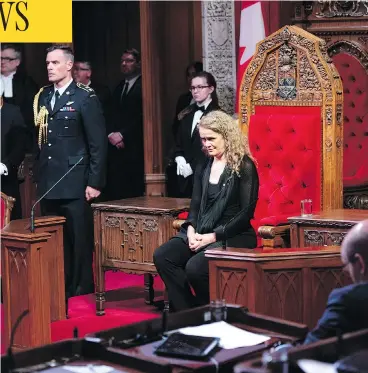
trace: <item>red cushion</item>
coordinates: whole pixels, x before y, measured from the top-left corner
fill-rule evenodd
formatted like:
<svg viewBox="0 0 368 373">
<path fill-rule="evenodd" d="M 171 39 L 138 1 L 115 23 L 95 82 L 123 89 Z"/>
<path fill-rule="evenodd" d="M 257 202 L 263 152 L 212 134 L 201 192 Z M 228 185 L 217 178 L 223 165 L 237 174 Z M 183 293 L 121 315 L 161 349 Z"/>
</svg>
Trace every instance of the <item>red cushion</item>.
<svg viewBox="0 0 368 373">
<path fill-rule="evenodd" d="M 334 62 L 343 82 L 344 94 L 344 107 L 343 111 L 344 119 L 344 147 L 343 170 L 343 178 L 344 186 L 356 186 L 368 184 L 368 75 L 366 71 L 359 61 L 350 54 L 340 53 L 333 57 Z"/>
<path fill-rule="evenodd" d="M 256 107 L 256 114 L 251 117 L 249 132 L 249 142 L 252 153 L 257 162 L 260 181 L 259 198 L 255 213 L 255 218 L 260 225 L 269 224 L 276 225 L 285 224 L 287 216 L 300 215 L 300 200 L 308 198 L 313 200 L 314 211 L 318 211 L 321 203 L 320 187 L 321 183 L 321 130 L 320 109 L 316 107 Z M 299 110 L 302 114 L 298 115 Z"/>
<path fill-rule="evenodd" d="M 181 212 L 180 214 L 179 212 L 178 219 L 186 220 L 188 216 L 188 212 Z"/>
</svg>

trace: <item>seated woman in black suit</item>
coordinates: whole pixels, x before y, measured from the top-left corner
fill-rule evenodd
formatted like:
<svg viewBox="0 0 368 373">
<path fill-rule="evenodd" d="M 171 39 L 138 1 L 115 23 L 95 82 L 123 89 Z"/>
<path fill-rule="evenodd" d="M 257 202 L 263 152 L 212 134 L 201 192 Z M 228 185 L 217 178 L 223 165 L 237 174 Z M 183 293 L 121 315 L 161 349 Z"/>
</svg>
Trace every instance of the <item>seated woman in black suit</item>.
<svg viewBox="0 0 368 373">
<path fill-rule="evenodd" d="M 223 246 L 224 241 L 228 247 L 251 248 L 256 248 L 256 234 L 250 223 L 253 216 L 258 195 L 259 183 L 257 171 L 249 150 L 247 139 L 242 133 L 237 123 L 228 115 L 220 111 L 212 111 L 202 118 L 199 124 L 199 133 L 203 145 L 203 149 L 207 156 L 204 162 L 197 166 L 194 179 L 194 184 L 189 216 L 178 235 L 156 249 L 153 259 L 158 272 L 166 285 L 171 306 L 176 311 L 184 310 L 197 305 L 203 305 L 209 303 L 209 276 L 208 261 L 205 256 L 205 249 Z M 190 287 L 196 292 L 194 297 Z"/>
</svg>

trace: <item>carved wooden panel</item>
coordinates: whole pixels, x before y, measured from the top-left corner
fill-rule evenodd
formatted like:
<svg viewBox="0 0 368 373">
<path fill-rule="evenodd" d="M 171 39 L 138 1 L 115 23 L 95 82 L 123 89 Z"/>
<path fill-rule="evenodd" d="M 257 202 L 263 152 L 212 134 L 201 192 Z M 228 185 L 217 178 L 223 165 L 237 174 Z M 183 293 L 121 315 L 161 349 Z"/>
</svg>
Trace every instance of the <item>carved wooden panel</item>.
<svg viewBox="0 0 368 373">
<path fill-rule="evenodd" d="M 248 292 L 247 291 L 247 270 L 241 270 L 229 269 L 220 267 L 217 269 L 218 283 L 217 282 L 218 289 L 219 299 L 225 299 L 229 303 L 239 304 L 246 305 L 247 303 Z"/>
<path fill-rule="evenodd" d="M 159 226 L 159 218 L 151 215 L 121 214 L 105 213 L 102 218 L 105 223 L 102 229 L 102 239 L 105 258 L 118 261 L 138 263 L 143 263 L 152 262 L 153 252 L 162 240 L 161 233 L 158 228 Z"/>
<path fill-rule="evenodd" d="M 340 246 L 347 232 L 348 231 L 336 231 L 324 230 L 304 229 L 304 246 Z"/>
<path fill-rule="evenodd" d="M 265 313 L 268 315 L 285 319 L 297 322 L 303 322 L 302 305 L 303 298 L 300 296 L 302 293 L 302 274 L 300 269 L 295 270 L 287 270 L 265 271 Z"/>
</svg>

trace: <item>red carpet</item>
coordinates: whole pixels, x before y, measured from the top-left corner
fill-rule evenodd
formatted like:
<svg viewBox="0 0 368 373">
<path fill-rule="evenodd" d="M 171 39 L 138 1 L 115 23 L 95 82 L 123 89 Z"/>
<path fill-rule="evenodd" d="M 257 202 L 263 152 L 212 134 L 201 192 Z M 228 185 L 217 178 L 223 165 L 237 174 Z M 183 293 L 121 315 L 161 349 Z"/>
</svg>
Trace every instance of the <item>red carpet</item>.
<svg viewBox="0 0 368 373">
<path fill-rule="evenodd" d="M 114 272 L 110 271 L 106 273 L 106 301 L 105 306 L 106 314 L 103 316 L 96 316 L 95 311 L 95 298 L 94 294 L 75 297 L 69 300 L 68 311 L 69 319 L 53 322 L 51 325 L 51 337 L 53 342 L 73 337 L 73 330 L 77 326 L 79 338 L 87 334 L 106 329 L 126 325 L 132 323 L 154 318 L 160 316 L 159 310 L 155 307 L 150 305 L 146 305 L 144 301 L 144 279 L 143 275 L 128 275 L 121 272 Z M 163 283 L 159 277 L 155 277 L 155 300 L 163 296 Z M 3 344 L 0 351 L 4 352 Z"/>
</svg>

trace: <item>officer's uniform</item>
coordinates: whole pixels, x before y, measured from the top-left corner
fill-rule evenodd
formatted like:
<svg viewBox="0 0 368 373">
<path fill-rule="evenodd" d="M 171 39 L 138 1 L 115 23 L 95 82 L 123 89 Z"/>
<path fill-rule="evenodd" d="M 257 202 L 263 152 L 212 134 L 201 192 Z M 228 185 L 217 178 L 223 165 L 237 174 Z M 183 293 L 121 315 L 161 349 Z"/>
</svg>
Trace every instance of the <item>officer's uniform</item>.
<svg viewBox="0 0 368 373">
<path fill-rule="evenodd" d="M 38 196 L 42 196 L 50 188 L 77 163 L 81 161 L 60 183 L 53 188 L 41 202 L 41 210 L 44 215 L 58 215 L 65 216 L 67 220 L 64 229 L 64 250 L 66 293 L 67 297 L 93 292 L 92 256 L 93 250 L 93 223 L 91 209 L 85 198 L 85 190 L 87 186 L 100 190 L 105 186 L 106 153 L 107 141 L 104 118 L 100 103 L 93 89 L 73 81 L 56 101 L 52 109 L 51 102 L 54 95 L 54 85 L 43 87 L 36 96 L 34 102 L 35 122 L 38 127 L 38 145 L 36 155 L 35 174 Z"/>
</svg>

